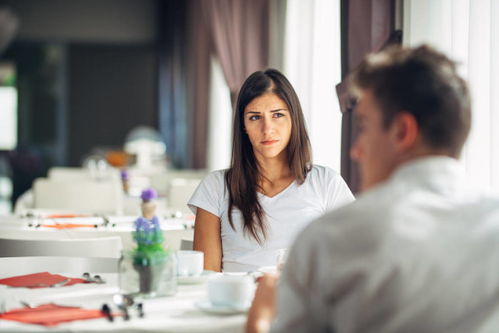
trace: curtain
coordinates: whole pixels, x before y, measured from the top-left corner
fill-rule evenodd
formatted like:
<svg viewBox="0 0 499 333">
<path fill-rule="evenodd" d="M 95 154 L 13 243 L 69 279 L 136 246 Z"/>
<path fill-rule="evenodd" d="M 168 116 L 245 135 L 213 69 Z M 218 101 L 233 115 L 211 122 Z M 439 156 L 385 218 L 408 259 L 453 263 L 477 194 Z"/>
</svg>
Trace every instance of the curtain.
<svg viewBox="0 0 499 333">
<path fill-rule="evenodd" d="M 158 1 L 158 11 L 160 16 L 158 38 L 158 47 L 159 69 L 158 73 L 159 99 L 159 110 L 158 125 L 161 136 L 166 145 L 168 157 L 175 168 L 189 168 L 189 143 L 187 101 L 187 66 L 187 50 L 186 35 L 187 9 L 186 2 L 180 0 Z"/>
<path fill-rule="evenodd" d="M 188 92 L 187 105 L 189 136 L 189 168 L 199 169 L 203 169 L 207 167 L 208 135 L 209 107 L 210 99 L 210 61 L 211 43 L 208 25 L 202 12 L 197 8 L 198 0 L 188 0 L 187 28 L 188 52 L 188 66 L 187 70 L 188 74 L 187 82 Z"/>
<path fill-rule="evenodd" d="M 499 191 L 499 47 L 499 1 L 495 0 L 406 0 L 404 4 L 404 44 L 413 46 L 425 43 L 432 45 L 460 63 L 460 72 L 469 82 L 472 98 L 472 128 L 461 159 L 465 167 L 468 183 L 483 190 Z"/>
<path fill-rule="evenodd" d="M 374 0 L 370 1 L 360 0 L 342 0 L 342 14 L 342 74 L 344 78 L 357 66 L 365 55 L 370 52 L 378 51 L 390 43 L 397 43 L 398 35 L 395 31 L 395 0 Z M 342 113 L 342 138 L 341 161 L 341 174 L 353 192 L 356 193 L 360 187 L 360 179 L 357 165 L 350 157 L 350 149 L 355 139 L 356 131 L 355 120 L 352 112 L 354 105 L 354 101 L 348 93 L 348 88 L 344 81 L 336 87 Z"/>
<path fill-rule="evenodd" d="M 214 52 L 219 60 L 224 73 L 225 79 L 230 90 L 233 107 L 240 87 L 248 75 L 255 71 L 264 69 L 268 66 L 269 48 L 269 0 L 204 0 L 199 2 L 207 21 L 211 34 Z"/>
<path fill-rule="evenodd" d="M 341 115 L 338 104 L 333 93 L 335 85 L 341 80 L 340 23 L 340 0 L 287 0 L 285 29 L 283 72 L 288 78 L 299 96 L 306 121 L 312 147 L 314 163 L 328 166 L 339 171 L 340 167 L 341 135 Z"/>
</svg>

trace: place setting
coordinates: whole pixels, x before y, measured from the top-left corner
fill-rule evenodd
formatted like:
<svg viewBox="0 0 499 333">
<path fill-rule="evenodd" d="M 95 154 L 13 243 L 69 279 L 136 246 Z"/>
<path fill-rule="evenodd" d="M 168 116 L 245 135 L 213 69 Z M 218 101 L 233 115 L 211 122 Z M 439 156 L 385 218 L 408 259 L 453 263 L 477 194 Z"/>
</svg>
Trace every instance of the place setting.
<svg viewBox="0 0 499 333">
<path fill-rule="evenodd" d="M 196 307 L 205 312 L 217 315 L 232 315 L 245 313 L 249 310 L 255 291 L 255 284 L 254 280 L 251 276 L 221 275 L 207 281 L 206 287 L 207 293 L 207 299 L 200 300 L 195 303 Z"/>
<path fill-rule="evenodd" d="M 83 273 L 81 278 L 68 277 L 63 275 L 46 272 L 35 273 L 17 276 L 0 279 L 0 284 L 2 284 L 12 288 L 27 288 L 31 289 L 40 288 L 55 288 L 69 286 L 84 283 L 89 283 L 104 284 L 105 280 L 99 275 L 92 275 L 87 272 Z"/>
<path fill-rule="evenodd" d="M 34 210 L 27 210 L 20 214 L 21 219 L 27 221 L 27 227 L 36 229 L 41 228 L 65 229 L 82 228 L 102 228 L 115 227 L 116 223 L 111 221 L 110 217 L 100 214 L 96 214 L 78 213 L 70 211 L 56 211 Z"/>
<path fill-rule="evenodd" d="M 181 285 L 188 285 L 204 283 L 210 279 L 221 274 L 213 271 L 203 269 L 204 261 L 204 253 L 199 251 L 184 250 L 180 250 L 176 252 L 177 260 L 177 283 Z"/>
</svg>

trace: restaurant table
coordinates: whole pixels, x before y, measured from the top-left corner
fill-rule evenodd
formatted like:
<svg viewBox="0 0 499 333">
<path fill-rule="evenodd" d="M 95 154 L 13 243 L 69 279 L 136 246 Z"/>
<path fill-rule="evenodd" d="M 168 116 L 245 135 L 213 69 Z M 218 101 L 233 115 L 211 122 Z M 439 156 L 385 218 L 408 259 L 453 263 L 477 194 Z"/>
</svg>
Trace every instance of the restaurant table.
<svg viewBox="0 0 499 333">
<path fill-rule="evenodd" d="M 105 216 L 109 223 L 104 226 L 104 218 L 99 216 L 93 217 L 49 218 L 31 218 L 9 215 L 7 216 L 0 216 L 0 237 L 5 238 L 44 239 L 74 239 L 118 236 L 122 239 L 123 249 L 129 249 L 133 247 L 132 231 L 134 231 L 134 227 L 133 223 L 136 218 L 135 216 Z M 161 219 L 161 227 L 165 241 L 165 246 L 173 250 L 178 250 L 182 239 L 193 240 L 193 221 L 192 217 L 182 217 L 180 218 L 165 218 Z M 85 224 L 91 225 L 90 227 L 70 228 L 60 229 L 44 226 L 47 225 L 64 224 L 62 223 Z M 93 227 L 94 223 L 97 227 Z"/>
<path fill-rule="evenodd" d="M 207 298 L 206 287 L 205 283 L 189 285 L 179 285 L 177 295 L 142 300 L 145 317 L 140 319 L 134 309 L 129 309 L 131 318 L 127 322 L 121 317 L 116 317 L 112 323 L 105 318 L 75 321 L 61 324 L 48 328 L 40 325 L 26 324 L 14 321 L 0 319 L 0 332 L 96 332 L 243 332 L 247 314 L 223 315 L 215 315 L 206 313 L 197 308 L 196 303 Z M 87 309 L 100 309 L 105 302 L 110 306 L 113 313 L 120 312 L 112 300 L 114 294 L 118 293 L 118 274 L 100 274 L 106 282 L 105 284 L 96 284 L 90 283 L 54 288 L 41 288 L 37 289 L 15 288 L 0 285 L 0 309 L 9 310 L 22 307 L 21 301 L 28 303 L 32 306 L 54 302 L 59 305 L 74 306 L 80 306 Z M 0 279 L 10 276 L 5 272 L 0 272 Z M 69 273 L 65 275 L 74 277 Z"/>
</svg>

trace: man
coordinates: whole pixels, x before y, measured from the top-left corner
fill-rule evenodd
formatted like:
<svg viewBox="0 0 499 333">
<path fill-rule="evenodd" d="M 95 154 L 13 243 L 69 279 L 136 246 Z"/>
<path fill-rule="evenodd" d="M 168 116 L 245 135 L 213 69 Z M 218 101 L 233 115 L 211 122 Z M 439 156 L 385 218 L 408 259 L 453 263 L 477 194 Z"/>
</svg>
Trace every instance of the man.
<svg viewBox="0 0 499 333">
<path fill-rule="evenodd" d="M 359 123 L 359 135 L 350 155 L 360 163 L 363 193 L 356 202 L 326 215 L 306 228 L 293 245 L 280 281 L 270 276 L 264 277 L 259 285 L 248 318 L 247 330 L 251 332 L 270 330 L 277 332 L 499 332 L 499 200 L 473 194 L 464 187 L 461 167 L 457 161 L 470 128 L 470 99 L 466 84 L 458 75 L 454 63 L 445 56 L 425 46 L 413 49 L 392 49 L 368 56 L 353 75 L 352 84 L 359 101 L 355 110 Z M 274 302 L 274 290 L 279 283 L 276 314 Z"/>
</svg>

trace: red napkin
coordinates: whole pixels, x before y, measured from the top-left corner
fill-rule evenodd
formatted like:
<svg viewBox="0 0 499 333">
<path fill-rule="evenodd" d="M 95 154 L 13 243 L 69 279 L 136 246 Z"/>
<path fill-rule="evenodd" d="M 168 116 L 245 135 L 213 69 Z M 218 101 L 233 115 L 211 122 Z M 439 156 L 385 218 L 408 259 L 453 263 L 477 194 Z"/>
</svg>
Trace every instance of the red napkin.
<svg viewBox="0 0 499 333">
<path fill-rule="evenodd" d="M 0 279 L 0 284 L 7 285 L 13 287 L 40 288 L 44 288 L 46 286 L 35 286 L 38 284 L 46 284 L 48 288 L 48 286 L 65 280 L 70 279 L 64 286 L 68 286 L 80 283 L 87 283 L 88 281 L 78 278 L 69 278 L 61 275 L 48 273 L 49 272 L 40 272 L 31 274 L 12 277 L 8 278 Z"/>
<path fill-rule="evenodd" d="M 44 325 L 45 326 L 54 326 L 64 322 L 68 322 L 78 320 L 92 319 L 106 317 L 100 310 L 88 309 L 83 309 L 78 307 L 60 306 L 52 303 L 50 304 L 46 304 L 40 305 L 34 308 L 26 308 L 16 309 L 0 314 L 0 319 L 11 320 L 24 323 Z"/>
<path fill-rule="evenodd" d="M 60 218 L 71 218 L 84 217 L 88 217 L 91 215 L 79 214 L 53 214 L 45 216 L 45 218 L 55 219 Z"/>
<path fill-rule="evenodd" d="M 63 224 L 57 224 L 53 225 L 47 224 L 43 224 L 40 226 L 45 227 L 60 229 L 77 228 L 87 227 L 91 228 L 95 228 L 95 225 L 91 224 L 77 224 L 69 223 L 65 223 Z"/>
</svg>

